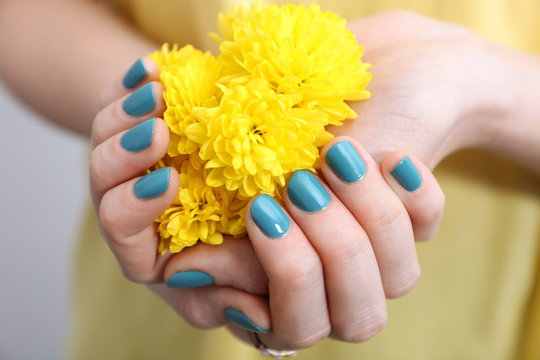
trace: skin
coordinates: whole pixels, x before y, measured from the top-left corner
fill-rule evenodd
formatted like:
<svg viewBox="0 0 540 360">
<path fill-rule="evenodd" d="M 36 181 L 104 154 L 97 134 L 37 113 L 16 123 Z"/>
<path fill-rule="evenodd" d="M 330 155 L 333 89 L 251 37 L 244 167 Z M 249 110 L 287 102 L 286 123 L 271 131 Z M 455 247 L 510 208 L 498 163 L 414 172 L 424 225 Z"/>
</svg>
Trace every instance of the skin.
<svg viewBox="0 0 540 360">
<path fill-rule="evenodd" d="M 323 160 L 321 181 L 332 197 L 329 207 L 316 214 L 305 214 L 286 198 L 286 211 L 291 221 L 290 231 L 277 241 L 267 237 L 256 227 L 247 210 L 248 239 L 229 241 L 218 247 L 199 245 L 176 255 L 156 256 L 157 240 L 153 220 L 170 204 L 178 190 L 178 178 L 172 170 L 167 191 L 156 199 L 142 200 L 135 198 L 132 187 L 144 170 L 165 154 L 169 138 L 165 123 L 158 118 L 151 147 L 137 153 L 127 153 L 120 145 L 120 138 L 129 128 L 150 117 L 160 117 L 164 109 L 160 84 L 154 83 L 157 105 L 152 113 L 133 119 L 122 111 L 121 104 L 131 91 L 123 88 L 120 80 L 132 61 L 157 47 L 90 1 L 4 1 L 0 3 L 0 47 L 7 50 L 0 60 L 0 70 L 5 81 L 27 102 L 60 125 L 91 137 L 93 149 L 90 161 L 91 192 L 101 229 L 128 280 L 146 283 L 191 324 L 203 330 L 227 324 L 236 335 L 251 343 L 246 332 L 228 324 L 221 310 L 231 307 L 243 311 L 256 325 L 273 332 L 260 337 L 270 347 L 280 349 L 309 347 L 328 336 L 351 342 L 365 341 L 383 328 L 386 322 L 385 298 L 400 297 L 412 289 L 420 273 L 413 240 L 427 240 L 436 232 L 444 206 L 444 197 L 430 170 L 449 153 L 465 147 L 480 147 L 512 158 L 540 172 L 540 152 L 539 111 L 533 99 L 540 85 L 540 63 L 536 57 L 495 45 L 463 28 L 402 11 L 384 13 L 353 22 L 349 26 L 366 48 L 365 60 L 373 64 L 372 100 L 352 105 L 359 118 L 332 131 L 339 136 L 323 149 L 322 160 L 329 146 L 344 139 L 351 141 L 368 166 L 365 177 L 350 185 L 340 180 Z M 197 269 L 213 275 L 216 286 L 191 289 L 169 289 L 163 284 L 174 272 Z M 412 160 L 424 179 L 420 189 L 410 194 L 389 174 L 406 153 Z M 149 74 L 145 82 L 155 82 L 159 77 L 154 63 L 144 59 Z M 40 67 L 30 63 L 39 53 Z M 54 24 L 73 25 L 74 32 Z M 79 49 L 61 57 L 65 48 Z M 45 11 L 56 19 L 38 16 Z M 13 35 L 7 29 L 24 28 Z M 89 39 L 82 48 L 80 38 Z M 35 87 L 35 81 L 46 87 Z M 233 264 L 244 264 L 240 270 Z"/>
</svg>

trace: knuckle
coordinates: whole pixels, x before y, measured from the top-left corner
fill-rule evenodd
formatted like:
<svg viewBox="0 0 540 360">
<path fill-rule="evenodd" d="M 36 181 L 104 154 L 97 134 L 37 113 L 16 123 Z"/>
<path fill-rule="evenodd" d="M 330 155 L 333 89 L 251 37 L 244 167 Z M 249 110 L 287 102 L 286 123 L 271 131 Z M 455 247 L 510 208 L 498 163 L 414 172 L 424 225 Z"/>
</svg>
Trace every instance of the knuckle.
<svg viewBox="0 0 540 360">
<path fill-rule="evenodd" d="M 443 192 L 439 187 L 438 190 L 434 197 L 434 203 L 435 201 L 434 207 L 434 211 L 436 214 L 436 218 L 440 219 L 441 218 L 444 211 L 445 206 L 446 202 L 446 198 Z"/>
<path fill-rule="evenodd" d="M 122 272 L 123 276 L 128 280 L 134 283 L 147 283 L 152 281 L 148 278 L 144 276 L 137 272 L 134 272 L 130 267 L 123 265 L 125 264 L 120 263 L 120 265 Z"/>
<path fill-rule="evenodd" d="M 103 161 L 100 161 L 100 149 L 96 148 L 92 152 L 90 156 L 89 165 L 89 172 L 90 182 L 94 185 L 100 185 L 104 183 L 103 175 L 105 174 L 104 167 L 105 165 Z"/>
<path fill-rule="evenodd" d="M 100 125 L 104 123 L 104 111 L 99 111 L 101 112 L 98 112 L 94 119 L 92 123 L 91 130 L 91 142 L 92 146 L 96 146 L 103 142 L 103 136 L 101 128 L 103 127 Z"/>
<path fill-rule="evenodd" d="M 106 200 L 107 194 L 105 194 L 99 208 L 98 217 L 98 221 L 102 230 L 106 236 L 111 233 L 112 230 L 117 226 L 119 218 L 119 212 L 117 208 L 113 206 L 109 206 Z"/>
<path fill-rule="evenodd" d="M 297 337 L 289 337 L 286 342 L 287 346 L 284 348 L 295 349 L 304 349 L 312 347 L 324 339 L 328 337 L 331 331 L 330 326 L 326 326 L 315 332 L 310 332 L 309 334 L 304 331 Z"/>
<path fill-rule="evenodd" d="M 438 191 L 433 194 L 431 194 L 418 204 L 417 209 L 415 216 L 415 222 L 422 224 L 430 224 L 436 222 L 441 218 L 444 211 L 445 201 L 445 197 L 442 191 Z"/>
<path fill-rule="evenodd" d="M 284 284 L 290 284 L 296 289 L 305 289 L 310 287 L 314 280 L 321 271 L 321 266 L 318 259 L 313 259 L 310 257 L 299 259 L 296 261 L 276 261 L 269 270 L 269 277 L 277 283 Z"/>
<path fill-rule="evenodd" d="M 208 329 L 213 328 L 208 320 L 208 313 L 203 306 L 200 301 L 191 296 L 190 296 L 182 301 L 180 312 L 181 315 L 189 325 L 199 329 Z"/>
<path fill-rule="evenodd" d="M 121 267 L 123 275 L 130 281 L 136 283 L 148 283 L 163 282 L 163 275 L 161 269 L 158 267 L 154 267 L 155 263 L 149 258 L 147 254 L 141 254 L 141 251 L 133 251 L 134 247 L 130 246 L 126 248 L 123 244 L 114 244 L 113 252 L 117 255 L 117 259 Z M 122 254 L 122 256 L 118 256 L 118 254 Z"/>
<path fill-rule="evenodd" d="M 385 307 L 373 311 L 360 320 L 362 321 L 355 324 L 348 324 L 342 328 L 336 328 L 334 331 L 334 336 L 343 341 L 353 343 L 360 343 L 368 341 L 370 339 L 385 328 L 388 320 L 387 312 Z"/>
<path fill-rule="evenodd" d="M 384 287 L 385 292 L 385 296 L 390 299 L 393 299 L 401 297 L 409 293 L 414 287 L 420 278 L 421 274 L 420 268 L 416 262 L 415 266 L 410 268 L 408 271 L 403 272 L 401 276 L 397 278 L 390 284 L 387 287 L 386 283 Z"/>
<path fill-rule="evenodd" d="M 334 248 L 334 253 L 333 255 L 340 263 L 345 264 L 357 263 L 359 258 L 362 258 L 372 251 L 372 249 L 369 240 L 364 232 L 360 231 L 351 231 L 344 234 L 345 235 L 337 238 L 341 239 L 339 243 L 339 247 Z"/>
<path fill-rule="evenodd" d="M 401 204 L 397 203 L 392 206 L 385 207 L 383 212 L 381 209 L 374 209 L 370 217 L 366 222 L 370 224 L 370 228 L 377 229 L 382 233 L 386 233 L 389 236 L 398 236 L 403 228 L 403 224 L 409 223 L 408 215 L 404 208 Z"/>
</svg>

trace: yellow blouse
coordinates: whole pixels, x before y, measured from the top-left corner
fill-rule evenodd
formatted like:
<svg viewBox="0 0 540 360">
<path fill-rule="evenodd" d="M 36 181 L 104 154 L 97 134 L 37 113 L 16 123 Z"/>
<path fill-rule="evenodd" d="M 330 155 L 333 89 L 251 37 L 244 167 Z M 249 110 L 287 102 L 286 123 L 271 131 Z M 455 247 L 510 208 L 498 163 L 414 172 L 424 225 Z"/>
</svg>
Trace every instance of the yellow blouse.
<svg viewBox="0 0 540 360">
<path fill-rule="evenodd" d="M 311 349 L 301 351 L 296 359 L 340 359 L 427 359 L 540 359 L 540 181 L 532 173 L 514 163 L 480 151 L 465 150 L 448 157 L 434 171 L 448 199 L 439 234 L 431 241 L 417 245 L 423 275 L 413 292 L 401 299 L 388 301 L 389 323 L 382 332 L 365 344 L 347 344 L 327 339 Z M 74 359 L 261 359 L 257 351 L 237 340 L 225 330 L 201 331 L 191 328 L 161 300 L 142 285 L 133 284 L 124 279 L 114 258 L 100 237 L 93 212 L 89 209 L 81 234 L 76 263 L 75 284 L 75 308 L 70 357 Z M 350 19 L 393 8 L 409 9 L 429 16 L 460 23 L 504 44 L 528 51 L 540 53 L 540 2 L 532 0 L 386 0 L 378 1 L 320 0 L 321 8 L 339 13 L 343 17 Z M 140 30 L 160 43 L 164 41 L 193 44 L 202 49 L 214 49 L 215 45 L 205 34 L 216 29 L 216 15 L 239 1 L 169 0 L 121 0 L 116 4 Z M 290 2 L 277 0 L 277 4 Z"/>
</svg>

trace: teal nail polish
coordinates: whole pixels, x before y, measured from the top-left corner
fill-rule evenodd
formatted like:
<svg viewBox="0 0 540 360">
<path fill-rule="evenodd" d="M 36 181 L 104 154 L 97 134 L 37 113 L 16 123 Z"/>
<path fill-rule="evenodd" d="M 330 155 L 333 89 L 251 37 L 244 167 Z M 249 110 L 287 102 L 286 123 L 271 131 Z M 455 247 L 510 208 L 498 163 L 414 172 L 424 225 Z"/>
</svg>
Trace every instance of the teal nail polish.
<svg viewBox="0 0 540 360">
<path fill-rule="evenodd" d="M 173 275 L 168 281 L 167 286 L 171 288 L 191 288 L 205 286 L 214 284 L 213 278 L 208 274 L 203 272 L 197 271 L 185 271 L 183 272 L 179 272 Z"/>
<path fill-rule="evenodd" d="M 338 177 L 349 183 L 354 183 L 362 178 L 366 170 L 366 166 L 353 144 L 347 141 L 343 141 L 335 144 L 326 152 L 326 161 L 334 171 Z"/>
<path fill-rule="evenodd" d="M 159 169 L 152 172 L 139 179 L 134 186 L 134 192 L 137 197 L 141 199 L 149 199 L 157 197 L 162 194 L 166 191 L 168 186 L 170 174 L 170 167 L 165 167 L 160 169 Z"/>
<path fill-rule="evenodd" d="M 278 238 L 284 235 L 288 230 L 290 226 L 290 221 L 282 209 L 273 198 L 267 195 L 259 195 L 253 202 L 251 208 L 251 215 L 254 221 L 264 234 L 273 238 Z"/>
<path fill-rule="evenodd" d="M 246 315 L 239 311 L 231 308 L 229 308 L 224 310 L 224 314 L 227 319 L 234 324 L 248 331 L 256 332 L 265 334 L 270 332 L 269 330 L 265 330 L 255 325 Z"/>
<path fill-rule="evenodd" d="M 299 170 L 293 174 L 287 186 L 288 196 L 293 203 L 301 209 L 307 212 L 314 212 L 319 211 L 325 208 L 329 205 L 331 199 L 329 194 L 314 175 L 310 172 L 306 170 Z"/>
<path fill-rule="evenodd" d="M 120 142 L 123 148 L 129 151 L 134 152 L 140 151 L 150 146 L 154 132 L 155 118 L 151 118 L 137 125 L 125 133 L 122 137 Z"/>
<path fill-rule="evenodd" d="M 145 114 L 151 111 L 155 108 L 156 104 L 153 87 L 152 83 L 148 83 L 133 92 L 129 97 L 124 100 L 123 107 L 124 111 L 129 115 L 134 116 L 140 116 Z"/>
<path fill-rule="evenodd" d="M 130 89 L 135 87 L 140 84 L 141 81 L 147 76 L 147 72 L 142 59 L 139 58 L 130 68 L 124 77 L 122 81 L 124 87 Z"/>
<path fill-rule="evenodd" d="M 408 156 L 405 156 L 400 162 L 394 169 L 391 173 L 394 178 L 407 190 L 410 192 L 417 190 L 421 186 L 422 179 L 420 174 Z"/>
</svg>

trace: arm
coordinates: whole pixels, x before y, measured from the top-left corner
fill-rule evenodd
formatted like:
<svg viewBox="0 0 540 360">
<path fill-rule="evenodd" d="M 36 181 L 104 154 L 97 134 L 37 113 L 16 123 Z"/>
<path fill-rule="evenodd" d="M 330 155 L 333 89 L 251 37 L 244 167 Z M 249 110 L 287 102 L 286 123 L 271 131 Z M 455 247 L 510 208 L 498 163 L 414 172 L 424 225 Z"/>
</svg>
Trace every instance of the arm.
<svg viewBox="0 0 540 360">
<path fill-rule="evenodd" d="M 138 57 L 154 50 L 155 45 L 134 31 L 96 2 L 80 0 L 73 1 L 65 0 L 34 1 L 28 0 L 2 0 L 0 4 L 0 46 L 2 53 L 0 60 L 0 74 L 7 85 L 27 103 L 51 120 L 64 127 L 82 134 L 89 135 L 92 120 L 99 109 L 99 102 L 102 91 Z"/>
</svg>

